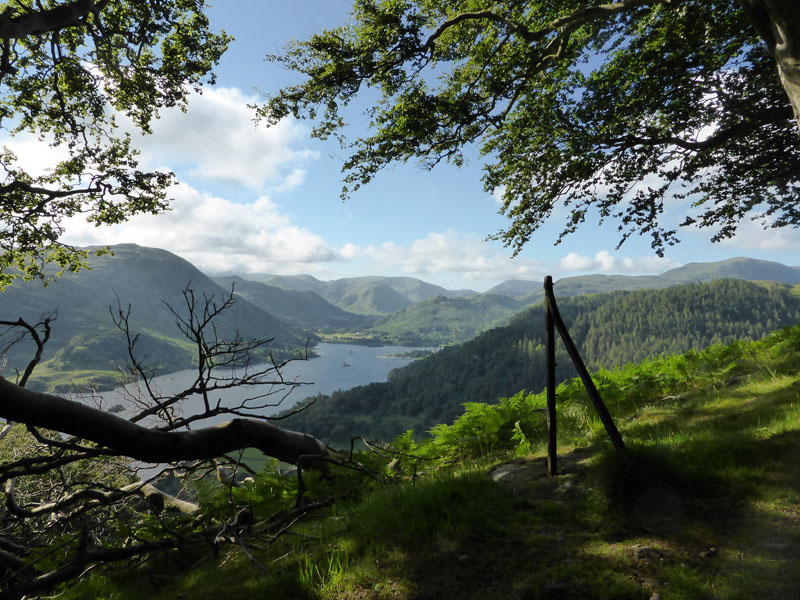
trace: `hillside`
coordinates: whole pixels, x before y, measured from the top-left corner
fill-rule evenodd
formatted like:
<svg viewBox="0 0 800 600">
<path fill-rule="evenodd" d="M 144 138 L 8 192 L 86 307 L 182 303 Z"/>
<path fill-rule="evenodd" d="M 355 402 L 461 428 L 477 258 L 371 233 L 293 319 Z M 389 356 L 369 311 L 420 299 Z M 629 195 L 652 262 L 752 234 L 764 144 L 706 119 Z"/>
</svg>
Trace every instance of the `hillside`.
<svg viewBox="0 0 800 600">
<path fill-rule="evenodd" d="M 369 465 L 371 474 L 333 467 L 327 478 L 314 478 L 301 512 L 297 507 L 297 478 L 282 476 L 275 462 L 266 461 L 252 483 L 238 488 L 203 485 L 202 497 L 216 529 L 244 505 L 254 517 L 247 531 L 208 550 L 208 545 L 182 547 L 179 554 L 159 554 L 157 560 L 100 569 L 59 593 L 63 600 L 216 599 L 257 597 L 395 600 L 423 598 L 654 600 L 796 598 L 800 583 L 799 477 L 800 423 L 796 394 L 800 383 L 800 328 L 794 327 L 753 343 L 736 343 L 592 374 L 608 403 L 627 446 L 624 457 L 615 453 L 591 412 L 579 382 L 573 379 L 558 387 L 558 475 L 547 476 L 543 395 L 518 394 L 493 406 L 473 404 L 450 426 L 437 427 L 428 441 L 418 444 L 404 434 L 386 448 L 357 454 L 358 464 Z M 180 518 L 166 514 L 158 520 L 180 524 Z M 273 524 L 274 514 L 290 516 Z"/>
<path fill-rule="evenodd" d="M 52 325 L 52 337 L 45 349 L 42 362 L 31 382 L 34 387 L 69 389 L 72 384 L 112 385 L 116 382 L 119 369 L 126 364 L 127 348 L 123 334 L 115 327 L 110 310 L 117 311 L 118 301 L 125 310 L 130 304 L 132 333 L 138 333 L 137 351 L 146 364 L 165 372 L 192 367 L 194 352 L 192 346 L 179 331 L 171 307 L 184 316 L 188 314 L 182 291 L 188 287 L 194 292 L 200 316 L 204 297 L 219 303 L 231 291 L 218 285 L 186 261 L 166 251 L 129 244 L 112 246 L 113 254 L 90 258 L 90 269 L 68 274 L 44 286 L 39 281 L 17 282 L 0 294 L 0 314 L 4 319 L 15 320 L 21 317 L 35 323 L 44 315 L 58 315 Z M 305 346 L 308 337 L 243 299 L 233 304 L 216 322 L 220 337 L 233 337 L 239 330 L 247 338 L 275 338 L 272 346 L 276 353 L 288 353 Z M 32 355 L 32 345 L 18 344 L 4 352 L 8 362 L 5 373 L 10 373 L 26 364 Z M 3 339 L 4 346 L 10 341 L 7 335 Z"/>
<path fill-rule="evenodd" d="M 462 343 L 481 332 L 505 323 L 517 312 L 544 299 L 542 281 L 508 280 L 483 293 L 465 297 L 438 297 L 415 304 L 383 318 L 370 330 L 377 336 L 389 336 L 397 343 L 437 344 Z M 562 278 L 555 283 L 555 290 L 560 298 L 605 292 L 646 289 L 661 289 L 676 285 L 730 278 L 745 280 L 781 282 L 792 284 L 800 283 L 800 270 L 777 263 L 747 258 L 736 258 L 725 261 L 709 263 L 693 263 L 653 276 L 633 276 L 596 274 Z"/>
<path fill-rule="evenodd" d="M 426 301 L 413 304 L 377 321 L 366 332 L 388 337 L 398 342 L 411 345 L 435 345 L 465 342 L 494 325 L 503 324 L 510 316 L 524 307 L 525 303 L 508 296 L 488 294 L 450 298 L 440 295 Z"/>
<path fill-rule="evenodd" d="M 287 276 L 263 274 L 249 274 L 245 278 L 289 290 L 314 292 L 332 304 L 345 311 L 361 315 L 370 315 L 385 316 L 411 305 L 441 295 L 448 297 L 454 297 L 475 294 L 472 290 L 449 290 L 414 278 L 404 277 L 366 276 L 340 279 L 329 281 L 321 281 L 309 275 Z"/>
<path fill-rule="evenodd" d="M 213 278 L 217 283 L 226 289 L 235 286 L 235 295 L 268 313 L 284 320 L 296 327 L 316 330 L 339 329 L 369 326 L 375 319 L 344 311 L 325 300 L 315 292 L 308 290 L 293 290 L 244 279 L 237 276 Z"/>
<path fill-rule="evenodd" d="M 391 372 L 389 382 L 372 384 L 318 399 L 315 405 L 287 421 L 292 428 L 311 432 L 325 439 L 338 440 L 350 435 L 380 436 L 386 439 L 412 427 L 420 434 L 435 423 L 449 422 L 460 413 L 465 402 L 495 402 L 497 398 L 510 395 L 521 389 L 540 391 L 545 385 L 544 330 L 543 306 L 539 304 L 520 313 L 506 326 L 493 329 L 466 343 L 444 348 L 432 356 Z M 591 368 L 612 367 L 665 353 L 701 349 L 711 344 L 736 339 L 758 339 L 773 329 L 800 322 L 800 299 L 791 295 L 789 285 L 762 286 L 739 280 L 720 280 L 704 284 L 698 283 L 658 290 L 610 293 L 558 299 L 560 311 L 584 359 Z M 566 354 L 559 351 L 557 377 L 561 381 L 575 374 Z"/>
</svg>

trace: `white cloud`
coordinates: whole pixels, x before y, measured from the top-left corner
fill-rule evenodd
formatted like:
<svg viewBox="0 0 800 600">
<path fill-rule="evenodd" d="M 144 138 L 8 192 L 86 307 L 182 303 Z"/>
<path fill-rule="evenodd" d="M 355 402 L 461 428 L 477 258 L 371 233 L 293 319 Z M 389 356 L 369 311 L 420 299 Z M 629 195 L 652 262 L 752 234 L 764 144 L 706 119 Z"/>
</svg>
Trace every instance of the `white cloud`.
<svg viewBox="0 0 800 600">
<path fill-rule="evenodd" d="M 648 256 L 633 259 L 629 257 L 616 257 L 606 250 L 597 252 L 594 257 L 587 257 L 574 252 L 569 253 L 557 263 L 557 267 L 562 270 L 576 272 L 587 272 L 591 271 L 646 274 L 651 273 L 660 273 L 679 266 L 681 264 L 670 259 Z"/>
<path fill-rule="evenodd" d="M 341 256 L 346 260 L 352 260 L 356 258 L 361 255 L 361 249 L 356 245 L 352 243 L 346 243 L 339 251 Z"/>
<path fill-rule="evenodd" d="M 34 176 L 43 175 L 54 167 L 59 162 L 69 158 L 69 153 L 65 146 L 55 147 L 51 146 L 48 142 L 40 140 L 38 136 L 22 132 L 14 137 L 5 137 L 0 140 L 0 144 L 13 152 L 18 158 L 17 164 Z"/>
<path fill-rule="evenodd" d="M 176 108 L 161 110 L 160 117 L 151 123 L 153 134 L 141 135 L 128 117 L 118 114 L 116 118 L 123 130 L 131 133 L 134 146 L 141 151 L 140 160 L 145 169 L 171 169 L 187 177 L 232 184 L 256 191 L 268 189 L 283 191 L 294 189 L 304 181 L 307 173 L 305 165 L 318 158 L 318 153 L 303 147 L 309 137 L 306 128 L 296 121 L 287 118 L 270 128 L 253 123 L 254 112 L 247 105 L 257 102 L 257 98 L 246 96 L 236 88 L 208 88 L 201 94 L 191 93 L 186 113 Z M 34 174 L 41 174 L 69 156 L 65 148 L 53 148 L 36 136 L 24 133 L 13 137 L 4 136 L 0 143 L 17 154 L 20 164 Z"/>
<path fill-rule="evenodd" d="M 213 272 L 221 271 L 260 272 L 265 271 L 300 272 L 307 264 L 343 260 L 343 255 L 324 241 L 320 236 L 290 222 L 268 196 L 262 196 L 250 203 L 238 203 L 198 191 L 186 184 L 179 184 L 172 189 L 171 211 L 160 215 L 139 215 L 122 224 L 106 227 L 95 227 L 78 217 L 68 220 L 65 224 L 66 233 L 62 241 L 76 245 L 94 245 L 129 242 L 166 249 L 185 258 L 202 270 Z"/>
<path fill-rule="evenodd" d="M 769 227 L 765 229 L 761 221 L 746 220 L 739 224 L 736 235 L 732 238 L 726 239 L 719 242 L 723 246 L 753 250 L 783 251 L 800 249 L 800 232 L 796 229 L 788 227 L 774 228 Z"/>
<path fill-rule="evenodd" d="M 306 128 L 293 120 L 285 119 L 273 127 L 257 126 L 253 123 L 254 112 L 247 106 L 256 102 L 257 98 L 246 96 L 236 88 L 206 88 L 202 94 L 191 93 L 186 113 L 177 108 L 162 111 L 160 118 L 152 123 L 153 135 L 135 135 L 135 144 L 141 151 L 150 168 L 167 167 L 182 170 L 192 176 L 207 180 L 227 182 L 256 190 L 269 186 L 281 190 L 292 189 L 303 181 L 307 171 L 300 166 L 318 158 L 318 153 L 301 147 L 307 136 Z M 129 120 L 120 118 L 126 129 L 134 130 Z"/>
<path fill-rule="evenodd" d="M 542 265 L 536 260 L 520 257 L 512 259 L 505 253 L 486 243 L 479 236 L 470 236 L 449 230 L 444 233 L 431 233 L 424 238 L 413 241 L 409 246 L 402 246 L 392 242 L 364 248 L 363 255 L 371 264 L 370 269 L 374 272 L 386 271 L 388 265 L 394 265 L 404 273 L 417 276 L 429 274 L 455 273 L 465 280 L 475 281 L 480 280 L 498 281 L 510 278 L 540 278 L 544 272 Z"/>
<path fill-rule="evenodd" d="M 504 201 L 503 197 L 507 188 L 505 185 L 501 185 L 493 191 L 492 196 L 498 205 L 502 205 Z"/>
</svg>

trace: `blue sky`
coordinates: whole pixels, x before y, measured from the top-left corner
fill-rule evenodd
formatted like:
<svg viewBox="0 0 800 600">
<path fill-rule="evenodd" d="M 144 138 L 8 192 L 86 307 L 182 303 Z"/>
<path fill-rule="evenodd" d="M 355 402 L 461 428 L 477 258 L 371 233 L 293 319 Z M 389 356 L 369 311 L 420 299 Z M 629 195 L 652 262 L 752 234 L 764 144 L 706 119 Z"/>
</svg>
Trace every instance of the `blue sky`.
<svg viewBox="0 0 800 600">
<path fill-rule="evenodd" d="M 219 0 L 210 14 L 213 25 L 237 37 L 217 70 L 217 85 L 192 99 L 187 113 L 168 111 L 155 123 L 153 136 L 135 138 L 146 167 L 174 169 L 181 183 L 172 191 L 173 211 L 167 215 L 140 217 L 120 226 L 95 228 L 75 219 L 68 224 L 65 241 L 80 245 L 131 242 L 164 248 L 184 257 L 207 272 L 265 272 L 289 274 L 308 273 L 322 279 L 371 274 L 412 276 L 451 288 L 469 288 L 482 291 L 503 280 L 513 278 L 541 280 L 548 273 L 556 278 L 592 272 L 634 274 L 657 273 L 688 262 L 720 260 L 737 256 L 750 256 L 795 265 L 800 236 L 792 229 L 762 231 L 760 225 L 747 223 L 736 240 L 712 245 L 707 231 L 683 231 L 681 244 L 668 250 L 664 260 L 654 256 L 646 238 L 631 239 L 617 252 L 618 234 L 613 222 L 601 227 L 591 221 L 561 244 L 554 247 L 561 221 L 540 230 L 520 255 L 512 260 L 510 250 L 483 238 L 507 225 L 496 199 L 482 191 L 480 160 L 474 158 L 460 170 L 446 165 L 427 172 L 416 165 L 403 165 L 384 173 L 344 203 L 339 199 L 342 152 L 335 143 L 309 139 L 310 123 L 286 121 L 269 130 L 255 127 L 247 104 L 258 100 L 259 91 L 268 92 L 293 81 L 296 76 L 264 61 L 265 53 L 279 51 L 290 38 L 301 38 L 325 26 L 334 26 L 347 19 L 349 0 L 294 0 L 290 3 L 259 0 Z M 21 155 L 45 162 L 52 152 L 29 138 L 7 142 Z M 673 206 L 669 218 L 680 221 L 686 206 Z"/>
</svg>

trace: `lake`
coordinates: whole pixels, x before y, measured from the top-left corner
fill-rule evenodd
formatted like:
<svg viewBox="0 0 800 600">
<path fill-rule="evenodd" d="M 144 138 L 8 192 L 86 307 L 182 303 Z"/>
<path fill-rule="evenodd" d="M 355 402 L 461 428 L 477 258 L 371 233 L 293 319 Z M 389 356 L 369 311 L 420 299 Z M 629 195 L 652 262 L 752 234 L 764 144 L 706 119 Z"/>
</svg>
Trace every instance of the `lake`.
<svg viewBox="0 0 800 600">
<path fill-rule="evenodd" d="M 409 364 L 414 359 L 389 356 L 418 349 L 431 350 L 435 348 L 422 348 L 391 346 L 371 347 L 345 344 L 320 343 L 314 349 L 319 356 L 305 361 L 293 361 L 280 370 L 285 381 L 308 382 L 296 388 L 284 399 L 281 389 L 264 386 L 234 389 L 216 393 L 212 398 L 215 402 L 219 397 L 225 405 L 232 405 L 272 391 L 273 395 L 253 403 L 272 405 L 257 411 L 262 415 L 271 415 L 286 409 L 306 398 L 318 394 L 329 394 L 338 390 L 344 390 L 374 382 L 385 381 L 390 370 Z M 187 388 L 196 376 L 196 370 L 185 370 L 157 377 L 152 381 L 162 395 L 173 394 Z M 128 406 L 123 388 L 101 393 L 106 408 L 118 404 Z M 200 409 L 203 401 L 198 397 L 191 397 L 184 400 L 183 411 L 187 415 Z M 204 425 L 224 422 L 232 417 L 224 415 L 204 421 Z"/>
</svg>

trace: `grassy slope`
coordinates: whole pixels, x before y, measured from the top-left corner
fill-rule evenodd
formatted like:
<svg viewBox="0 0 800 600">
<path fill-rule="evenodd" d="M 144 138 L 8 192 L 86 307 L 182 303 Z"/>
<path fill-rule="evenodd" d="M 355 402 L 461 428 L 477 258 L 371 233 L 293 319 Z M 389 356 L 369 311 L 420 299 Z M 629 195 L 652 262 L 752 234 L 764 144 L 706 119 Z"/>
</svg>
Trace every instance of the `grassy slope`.
<svg viewBox="0 0 800 600">
<path fill-rule="evenodd" d="M 585 407 L 580 386 L 573 381 L 559 387 L 560 476 L 546 477 L 541 421 L 542 396 L 517 397 L 494 407 L 474 404 L 452 427 L 440 427 L 426 447 L 415 447 L 409 437 L 396 441 L 396 447 L 418 455 L 440 455 L 448 466 L 391 487 L 361 486 L 349 479 L 350 500 L 341 499 L 325 513 L 298 526 L 296 534 L 268 547 L 249 547 L 267 575 L 234 546 L 205 561 L 203 568 L 186 568 L 187 559 L 163 560 L 112 580 L 94 576 L 62 598 L 270 598 L 563 598 L 700 599 L 796 598 L 800 589 L 800 461 L 800 326 L 752 344 L 734 344 L 594 375 L 630 448 L 624 460 L 611 451 L 600 424 Z M 431 462 L 402 460 L 406 474 Z M 517 421 L 527 440 L 513 434 L 508 424 Z"/>
<path fill-rule="evenodd" d="M 400 341 L 410 340 L 423 344 L 428 343 L 433 345 L 451 343 L 463 343 L 493 326 L 502 325 L 515 313 L 526 305 L 510 297 L 486 294 L 471 296 L 450 298 L 440 295 L 426 301 L 413 304 L 377 321 L 366 331 L 392 337 Z"/>
</svg>

